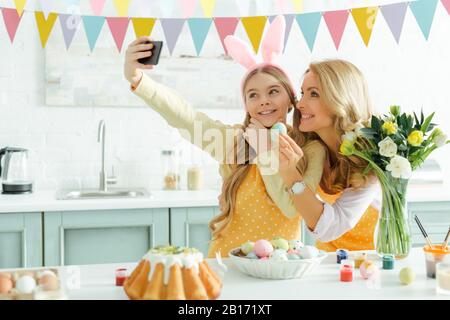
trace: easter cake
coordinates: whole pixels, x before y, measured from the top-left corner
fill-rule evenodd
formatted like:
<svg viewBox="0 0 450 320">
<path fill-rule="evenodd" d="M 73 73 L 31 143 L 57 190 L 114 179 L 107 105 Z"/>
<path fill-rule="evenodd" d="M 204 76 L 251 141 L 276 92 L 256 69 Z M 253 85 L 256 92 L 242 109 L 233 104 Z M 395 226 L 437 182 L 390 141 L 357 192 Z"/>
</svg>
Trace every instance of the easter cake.
<svg viewBox="0 0 450 320">
<path fill-rule="evenodd" d="M 152 249 L 144 256 L 128 278 L 124 283 L 124 289 L 128 297 L 133 300 L 210 300 L 218 298 L 221 292 L 222 282 L 219 276 L 214 272 L 203 258 L 203 254 L 194 248 L 190 248 L 170 246 L 160 246 Z"/>
</svg>

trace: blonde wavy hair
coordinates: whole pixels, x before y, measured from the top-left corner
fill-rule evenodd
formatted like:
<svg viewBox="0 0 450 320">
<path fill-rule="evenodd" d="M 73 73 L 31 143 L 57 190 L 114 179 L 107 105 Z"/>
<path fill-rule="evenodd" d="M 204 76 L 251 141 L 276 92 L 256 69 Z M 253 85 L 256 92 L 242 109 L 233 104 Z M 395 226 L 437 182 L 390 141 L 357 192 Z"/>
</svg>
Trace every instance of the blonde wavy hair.
<svg viewBox="0 0 450 320">
<path fill-rule="evenodd" d="M 340 144 L 342 140 L 341 136 L 347 131 L 353 131 L 360 125 L 368 124 L 373 113 L 372 104 L 369 97 L 368 85 L 364 76 L 360 70 L 350 62 L 343 60 L 336 59 L 311 63 L 306 73 L 311 72 L 316 76 L 321 88 L 320 98 L 323 104 L 330 110 L 333 117 L 334 128 Z M 363 172 L 367 166 L 367 162 L 355 156 L 349 157 L 344 156 L 339 153 L 333 152 L 327 147 L 327 159 L 329 166 L 325 166 L 320 185 L 323 191 L 330 194 L 335 194 L 341 192 L 348 187 L 357 188 L 365 186 L 373 175 L 364 175 Z"/>
<path fill-rule="evenodd" d="M 230 173 L 224 178 L 220 200 L 221 213 L 210 221 L 209 226 L 213 239 L 217 239 L 232 219 L 236 203 L 236 195 L 238 189 L 250 170 L 250 165 L 251 159 L 249 143 L 244 139 L 242 135 L 236 135 L 234 142 L 234 160 L 231 164 L 227 164 Z M 266 73 L 276 78 L 288 94 L 291 104 L 288 110 L 288 114 L 294 108 L 294 124 L 293 128 L 288 125 L 288 135 L 292 137 L 299 146 L 303 146 L 307 141 L 308 134 L 304 134 L 299 131 L 300 110 L 293 107 L 296 105 L 296 97 L 289 84 L 289 81 L 284 73 L 274 66 L 267 65 L 256 69 L 248 75 L 244 82 L 243 90 L 250 79 L 255 75 L 259 73 Z M 238 153 L 238 147 L 245 143 L 245 161 L 237 161 Z M 305 171 L 307 160 L 305 157 L 299 162 L 298 167 L 301 173 Z M 251 116 L 247 113 L 243 125 L 239 128 L 244 130 L 249 126 Z M 242 94 L 245 97 L 244 91 Z M 297 118 L 297 124 L 295 121 Z"/>
</svg>

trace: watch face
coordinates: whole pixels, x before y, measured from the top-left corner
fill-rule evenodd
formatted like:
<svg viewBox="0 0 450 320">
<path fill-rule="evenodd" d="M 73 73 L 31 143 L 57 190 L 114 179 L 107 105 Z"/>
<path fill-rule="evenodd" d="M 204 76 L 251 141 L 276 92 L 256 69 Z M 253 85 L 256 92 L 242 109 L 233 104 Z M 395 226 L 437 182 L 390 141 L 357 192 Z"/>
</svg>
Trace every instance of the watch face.
<svg viewBox="0 0 450 320">
<path fill-rule="evenodd" d="M 294 194 L 299 194 L 304 191 L 305 187 L 305 186 L 304 182 L 296 182 L 292 187 L 291 189 Z"/>
</svg>

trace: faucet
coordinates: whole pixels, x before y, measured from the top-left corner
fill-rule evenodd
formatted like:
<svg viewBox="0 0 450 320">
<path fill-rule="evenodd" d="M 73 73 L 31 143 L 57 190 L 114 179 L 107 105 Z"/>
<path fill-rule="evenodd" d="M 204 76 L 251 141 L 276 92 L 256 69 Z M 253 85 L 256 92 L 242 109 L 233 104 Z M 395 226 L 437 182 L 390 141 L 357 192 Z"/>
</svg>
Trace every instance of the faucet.
<svg viewBox="0 0 450 320">
<path fill-rule="evenodd" d="M 99 186 L 101 191 L 108 191 L 108 184 L 116 184 L 117 180 L 115 176 L 114 175 L 114 167 L 113 170 L 113 176 L 107 178 L 107 174 L 105 168 L 105 128 L 106 130 L 105 121 L 101 120 L 99 124 L 98 131 L 98 140 L 102 145 L 102 153 L 100 177 L 100 184 Z"/>
</svg>

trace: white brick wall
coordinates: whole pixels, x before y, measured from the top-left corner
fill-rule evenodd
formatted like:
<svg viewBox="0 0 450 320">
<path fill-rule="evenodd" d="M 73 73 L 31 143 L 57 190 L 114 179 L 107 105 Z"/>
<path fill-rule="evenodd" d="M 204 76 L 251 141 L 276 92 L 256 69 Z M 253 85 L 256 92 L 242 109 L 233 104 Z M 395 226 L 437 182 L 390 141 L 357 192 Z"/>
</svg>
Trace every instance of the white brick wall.
<svg viewBox="0 0 450 320">
<path fill-rule="evenodd" d="M 44 52 L 41 48 L 33 16 L 29 15 L 21 23 L 13 47 L 9 42 L 4 25 L 0 22 L 0 146 L 18 146 L 30 149 L 30 166 L 38 189 L 93 187 L 98 186 L 98 173 L 100 169 L 100 145 L 97 141 L 97 125 L 102 118 L 106 121 L 107 151 L 106 155 L 108 170 L 114 165 L 120 186 L 159 188 L 161 183 L 160 149 L 176 143 L 184 152 L 185 164 L 190 159 L 189 151 L 194 150 L 195 158 L 202 158 L 205 163 L 206 187 L 220 187 L 220 179 L 217 173 L 217 164 L 210 158 L 180 139 L 178 133 L 169 127 L 161 117 L 149 108 L 45 107 Z M 425 42 L 412 15 L 408 12 L 400 46 L 396 45 L 381 14 L 377 19 L 369 50 L 364 46 L 350 17 L 340 50 L 337 54 L 323 21 L 319 31 L 315 50 L 311 56 L 296 23 L 294 25 L 283 62 L 291 68 L 293 74 L 298 80 L 311 59 L 329 58 L 338 56 L 355 62 L 367 75 L 374 102 L 381 109 L 394 102 L 416 110 L 423 106 L 425 111 L 437 110 L 436 121 L 442 124 L 445 131 L 450 132 L 450 123 L 448 86 L 450 70 L 450 61 L 447 57 L 450 50 L 448 39 L 450 27 L 450 18 L 442 8 L 438 8 L 429 41 Z M 242 110 L 207 110 L 203 111 L 226 123 L 238 123 L 243 121 Z M 435 156 L 446 171 L 446 178 L 449 182 L 450 163 L 442 160 L 450 155 L 448 150 L 439 150 Z M 230 80 L 230 85 L 239 86 L 240 79 Z M 394 1 L 373 1 L 370 3 L 385 3 Z"/>
</svg>

